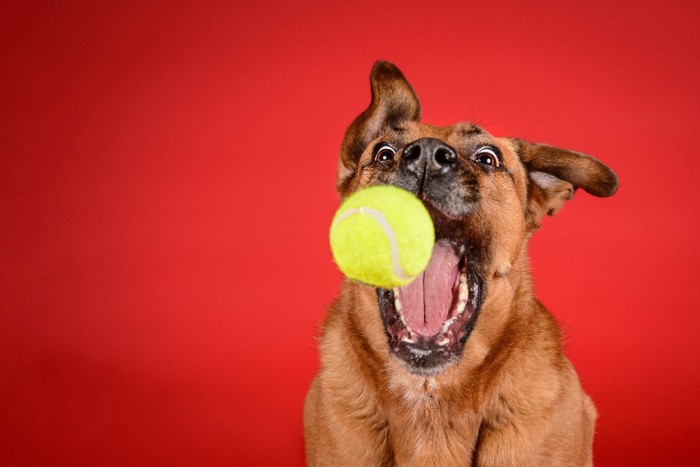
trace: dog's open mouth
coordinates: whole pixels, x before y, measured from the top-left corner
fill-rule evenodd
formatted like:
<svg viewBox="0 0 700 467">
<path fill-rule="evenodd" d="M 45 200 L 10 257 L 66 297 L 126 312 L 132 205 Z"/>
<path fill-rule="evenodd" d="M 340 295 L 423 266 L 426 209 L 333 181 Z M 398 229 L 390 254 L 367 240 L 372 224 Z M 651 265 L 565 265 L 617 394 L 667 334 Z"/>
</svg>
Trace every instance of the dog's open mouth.
<svg viewBox="0 0 700 467">
<path fill-rule="evenodd" d="M 390 348 L 412 373 L 428 376 L 438 373 L 456 362 L 461 355 L 468 337 L 476 321 L 480 305 L 481 283 L 473 263 L 469 258 L 467 246 L 447 239 L 440 239 L 436 244 L 426 270 L 407 286 L 390 290 L 378 289 L 378 299 L 381 313 L 389 339 Z"/>
</svg>

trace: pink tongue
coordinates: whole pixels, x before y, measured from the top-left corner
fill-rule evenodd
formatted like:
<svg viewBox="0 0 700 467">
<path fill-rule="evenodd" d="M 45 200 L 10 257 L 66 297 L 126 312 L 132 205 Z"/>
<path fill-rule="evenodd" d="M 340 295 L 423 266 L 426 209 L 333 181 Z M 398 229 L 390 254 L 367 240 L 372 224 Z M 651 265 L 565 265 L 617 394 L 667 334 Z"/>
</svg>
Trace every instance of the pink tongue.
<svg viewBox="0 0 700 467">
<path fill-rule="evenodd" d="M 437 242 L 434 247 L 431 259 L 425 271 L 418 276 L 412 283 L 399 289 L 399 298 L 401 302 L 403 315 L 409 327 L 414 331 L 426 336 L 433 336 L 439 331 L 443 323 L 447 318 L 453 299 L 454 288 L 459 272 L 459 258 L 450 245 L 444 242 Z"/>
</svg>

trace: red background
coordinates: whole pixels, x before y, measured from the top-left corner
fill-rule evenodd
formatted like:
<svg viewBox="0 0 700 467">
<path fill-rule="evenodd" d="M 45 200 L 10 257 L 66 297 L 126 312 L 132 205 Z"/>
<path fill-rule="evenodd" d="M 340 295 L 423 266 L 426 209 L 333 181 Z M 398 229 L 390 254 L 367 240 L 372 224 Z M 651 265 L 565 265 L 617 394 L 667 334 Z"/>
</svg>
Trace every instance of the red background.
<svg viewBox="0 0 700 467">
<path fill-rule="evenodd" d="M 423 104 L 424 121 L 436 124 L 475 120 L 496 135 L 521 136 L 591 153 L 618 171 L 622 186 L 614 198 L 598 199 L 582 193 L 534 237 L 531 250 L 538 294 L 568 331 L 568 353 L 600 411 L 594 454 L 598 466 L 690 465 L 697 454 L 700 379 L 698 345 L 698 196 L 699 12 L 692 2 L 554 2 L 550 5 L 500 2 L 261 2 L 188 5 L 105 4 L 101 6 L 58 6 L 58 2 L 21 2 L 1 5 L 0 140 L 0 451 L 3 465 L 303 465 L 302 403 L 318 362 L 314 339 L 326 308 L 338 291 L 340 276 L 331 260 L 326 234 L 337 200 L 333 189 L 336 160 L 344 129 L 369 102 L 368 72 L 376 58 L 394 60 L 413 84 Z"/>
</svg>

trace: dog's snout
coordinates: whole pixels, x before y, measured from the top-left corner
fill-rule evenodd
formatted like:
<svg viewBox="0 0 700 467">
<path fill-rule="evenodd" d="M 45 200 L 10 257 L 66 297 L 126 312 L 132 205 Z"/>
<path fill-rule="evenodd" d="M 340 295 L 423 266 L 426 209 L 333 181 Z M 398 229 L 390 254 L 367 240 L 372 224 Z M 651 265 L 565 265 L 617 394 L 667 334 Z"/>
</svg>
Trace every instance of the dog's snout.
<svg viewBox="0 0 700 467">
<path fill-rule="evenodd" d="M 420 162 L 430 172 L 440 171 L 441 172 L 451 169 L 455 164 L 457 160 L 456 152 L 449 146 L 440 140 L 435 138 L 421 138 L 406 146 L 403 152 L 403 158 L 410 163 Z"/>
</svg>

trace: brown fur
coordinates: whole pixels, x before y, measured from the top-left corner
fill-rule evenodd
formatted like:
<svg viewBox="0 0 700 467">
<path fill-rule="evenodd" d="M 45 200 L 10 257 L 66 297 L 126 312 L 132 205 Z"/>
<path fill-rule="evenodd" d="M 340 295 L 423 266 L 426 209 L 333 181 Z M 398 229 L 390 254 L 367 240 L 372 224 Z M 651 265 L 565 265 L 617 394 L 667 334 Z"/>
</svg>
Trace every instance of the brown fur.
<svg viewBox="0 0 700 467">
<path fill-rule="evenodd" d="M 527 242 L 545 214 L 555 214 L 579 187 L 597 196 L 610 196 L 618 186 L 614 172 L 589 156 L 522 140 L 494 137 L 474 125 L 462 124 L 441 128 L 419 123 L 420 107 L 414 92 L 395 66 L 379 61 L 372 71 L 372 104 L 349 128 L 342 149 L 338 175 L 338 188 L 342 199 L 363 186 L 393 182 L 391 171 L 380 172 L 371 163 L 371 147 L 381 140 L 400 146 L 424 137 L 434 137 L 460 150 L 460 158 L 476 145 L 489 144 L 501 150 L 503 164 L 511 175 L 477 173 L 480 198 L 478 209 L 462 220 L 473 238 L 482 246 L 481 272 L 487 291 L 474 329 L 457 364 L 432 377 L 410 373 L 390 351 L 374 288 L 347 279 L 326 320 L 320 343 L 321 367 L 309 390 L 304 411 L 307 463 L 312 466 L 583 466 L 592 464 L 591 451 L 596 411 L 589 397 L 584 393 L 572 365 L 563 354 L 560 331 L 554 319 L 534 297 L 527 253 Z"/>
</svg>

